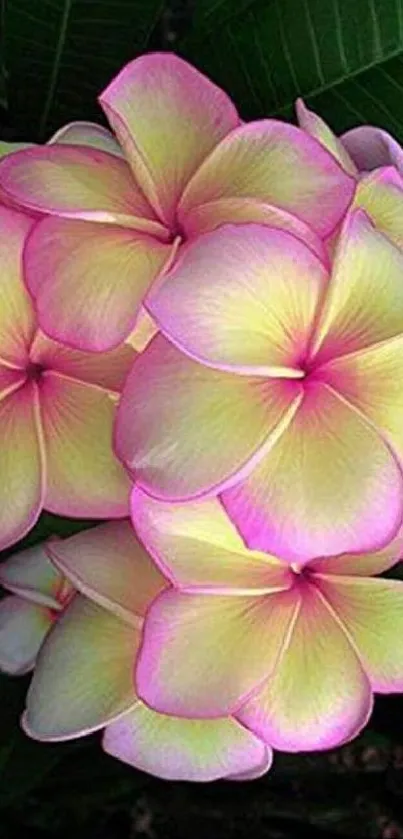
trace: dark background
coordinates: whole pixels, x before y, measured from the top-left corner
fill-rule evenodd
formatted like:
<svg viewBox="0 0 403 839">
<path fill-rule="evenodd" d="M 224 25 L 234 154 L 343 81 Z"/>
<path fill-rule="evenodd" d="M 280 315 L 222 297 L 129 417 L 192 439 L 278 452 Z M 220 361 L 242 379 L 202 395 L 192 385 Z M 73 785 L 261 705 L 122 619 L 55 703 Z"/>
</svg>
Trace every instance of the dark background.
<svg viewBox="0 0 403 839">
<path fill-rule="evenodd" d="M 269 116 L 293 119 L 293 102 L 299 94 L 340 132 L 363 122 L 381 125 L 403 141 L 403 0 L 146 0 L 0 0 L 0 139 L 44 142 L 60 125 L 75 119 L 102 119 L 95 97 L 125 62 L 146 50 L 171 49 L 189 59 L 229 92 L 245 119 Z M 261 780 L 243 784 L 220 782 L 204 785 L 163 782 L 132 770 L 101 753 L 97 736 L 64 745 L 42 746 L 27 739 L 17 727 L 28 680 L 0 677 L 0 839 L 135 839 L 198 839 L 207 835 L 213 839 L 300 839 L 330 839 L 343 836 L 359 839 L 403 839 L 403 700 L 399 697 L 379 698 L 368 730 L 352 744 L 333 752 L 310 755 L 277 755 L 273 770 Z M 67 521 L 45 514 L 22 546 L 38 541 L 55 532 L 65 535 L 92 523 Z"/>
</svg>

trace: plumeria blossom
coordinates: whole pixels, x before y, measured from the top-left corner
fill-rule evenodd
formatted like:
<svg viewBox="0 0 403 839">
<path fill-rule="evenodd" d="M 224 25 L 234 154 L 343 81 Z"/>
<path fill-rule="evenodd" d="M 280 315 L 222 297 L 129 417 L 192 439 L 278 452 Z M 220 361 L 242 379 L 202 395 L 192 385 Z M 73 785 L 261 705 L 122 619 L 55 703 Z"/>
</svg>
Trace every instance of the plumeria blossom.
<svg viewBox="0 0 403 839">
<path fill-rule="evenodd" d="M 384 166 L 394 166 L 403 175 L 403 151 L 399 143 L 387 132 L 379 128 L 367 125 L 357 127 L 345 132 L 339 139 L 321 117 L 306 107 L 302 99 L 298 99 L 296 105 L 297 115 L 299 126 L 309 134 L 323 144 L 335 157 L 349 174 L 357 176 Z"/>
<path fill-rule="evenodd" d="M 131 765 L 164 778 L 203 781 L 225 776 L 243 779 L 261 776 L 270 766 L 273 752 L 259 738 L 230 716 L 212 720 L 181 719 L 156 713 L 139 700 L 134 686 L 134 670 L 146 610 L 151 600 L 168 584 L 135 536 L 129 521 L 108 523 L 48 546 L 53 561 L 78 592 L 53 627 L 40 651 L 32 683 L 28 695 L 23 725 L 29 736 L 44 741 L 68 740 L 105 727 L 103 746 L 108 753 Z"/>
<path fill-rule="evenodd" d="M 11 593 L 0 601 L 0 669 L 12 675 L 17 675 L 28 672 L 33 668 L 40 648 L 50 628 L 72 597 L 73 589 L 71 585 L 51 562 L 46 553 L 46 544 L 43 543 L 13 555 L 8 559 L 0 564 L 0 584 Z"/>
<path fill-rule="evenodd" d="M 136 674 L 138 694 L 152 707 L 164 713 L 205 718 L 229 713 L 275 748 L 290 751 L 332 748 L 356 736 L 366 723 L 372 710 L 372 691 L 384 693 L 403 691 L 403 582 L 372 577 L 393 565 L 403 554 L 403 531 L 384 549 L 371 553 L 316 558 L 302 565 L 289 564 L 267 553 L 248 550 L 217 499 L 200 500 L 182 505 L 153 500 L 136 487 L 132 495 L 132 516 L 137 532 L 172 585 L 155 599 L 147 614 Z"/>
<path fill-rule="evenodd" d="M 96 354 L 70 350 L 53 342 L 38 331 L 33 306 L 22 280 L 22 254 L 24 245 L 33 223 L 31 218 L 1 206 L 0 211 L 0 278 L 1 300 L 0 323 L 0 464 L 2 477 L 0 491 L 0 547 L 4 548 L 18 540 L 33 526 L 43 507 L 54 513 L 75 517 L 113 518 L 127 516 L 129 483 L 125 473 L 112 451 L 112 429 L 118 396 L 135 354 L 131 347 L 125 346 L 107 353 Z"/>
<path fill-rule="evenodd" d="M 293 561 L 348 551 L 361 552 L 380 548 L 395 536 L 403 520 L 402 456 L 403 406 L 401 384 L 403 368 L 403 254 L 375 228 L 363 210 L 356 210 L 346 220 L 330 275 L 324 263 L 290 233 L 257 225 L 224 226 L 188 246 L 175 268 L 149 297 L 147 306 L 162 331 L 136 360 L 124 388 L 116 426 L 116 449 L 137 484 L 155 498 L 177 502 L 220 493 L 223 504 L 250 548 L 269 551 Z"/>
<path fill-rule="evenodd" d="M 151 53 L 128 64 L 103 93 L 99 99 L 116 137 L 90 127 L 67 126 L 48 145 L 17 151 L 0 163 L 0 189 L 9 202 L 36 215 L 37 221 L 27 244 L 25 255 L 26 282 L 35 300 L 40 326 L 47 335 L 73 347 L 101 351 L 115 347 L 133 331 L 144 296 L 155 278 L 168 270 L 182 242 L 227 222 L 257 221 L 292 230 L 317 253 L 323 252 L 322 239 L 332 233 L 344 215 L 354 193 L 354 180 L 318 141 L 296 127 L 270 119 L 243 125 L 232 103 L 223 91 L 176 55 Z"/>
</svg>

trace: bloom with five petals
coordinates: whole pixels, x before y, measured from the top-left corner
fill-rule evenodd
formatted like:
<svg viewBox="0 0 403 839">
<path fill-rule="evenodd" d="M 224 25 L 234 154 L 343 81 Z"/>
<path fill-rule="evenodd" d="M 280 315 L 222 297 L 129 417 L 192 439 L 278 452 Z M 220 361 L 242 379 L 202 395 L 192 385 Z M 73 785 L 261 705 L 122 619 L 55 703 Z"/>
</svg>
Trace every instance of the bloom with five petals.
<svg viewBox="0 0 403 839">
<path fill-rule="evenodd" d="M 137 539 L 129 522 L 123 521 L 104 524 L 66 539 L 49 544 L 49 555 L 77 592 L 53 627 L 40 651 L 32 683 L 28 694 L 23 726 L 30 736 L 43 741 L 67 740 L 106 727 L 103 737 L 103 747 L 108 753 L 129 764 L 164 778 L 206 781 L 221 777 L 245 779 L 261 776 L 270 766 L 273 752 L 259 738 L 230 716 L 213 720 L 181 719 L 156 713 L 141 702 L 135 693 L 134 672 L 145 612 L 152 599 L 168 584 Z"/>
<path fill-rule="evenodd" d="M 393 565 L 402 556 L 403 544 L 402 532 L 384 550 L 360 555 L 347 554 L 315 559 L 302 566 L 286 563 L 267 553 L 248 550 L 217 499 L 208 499 L 182 505 L 157 502 L 135 487 L 132 494 L 132 516 L 136 531 L 173 586 L 158 595 L 147 614 L 136 676 L 138 693 L 151 707 L 163 713 L 205 718 L 229 713 L 275 748 L 291 752 L 334 747 L 356 736 L 366 723 L 371 712 L 373 691 L 384 693 L 403 691 L 403 653 L 400 641 L 403 628 L 403 582 L 372 577 Z"/>
<path fill-rule="evenodd" d="M 100 351 L 119 345 L 133 329 L 144 297 L 154 279 L 169 267 L 182 240 L 190 239 L 225 222 L 258 221 L 289 229 L 320 252 L 322 239 L 330 235 L 340 222 L 352 198 L 355 182 L 320 142 L 294 126 L 270 119 L 242 125 L 235 108 L 225 93 L 180 58 L 166 53 L 143 56 L 126 66 L 99 98 L 119 143 L 99 129 L 88 126 L 89 139 L 85 140 L 85 130 L 74 124 L 62 130 L 49 145 L 17 151 L 0 163 L 0 191 L 9 201 L 39 217 L 25 250 L 26 283 L 36 303 L 40 327 L 51 337 L 71 346 Z"/>
<path fill-rule="evenodd" d="M 403 254 L 371 222 L 362 209 L 349 214 L 341 234 L 332 270 L 289 232 L 253 225 L 224 226 L 188 246 L 173 271 L 158 284 L 146 304 L 162 332 L 135 361 L 120 402 L 116 431 L 116 450 L 137 484 L 152 496 L 163 500 L 182 501 L 220 493 L 224 506 L 250 548 L 264 550 L 293 561 L 348 551 L 363 552 L 381 547 L 395 536 L 403 519 L 403 405 L 401 383 L 403 368 Z"/>
</svg>

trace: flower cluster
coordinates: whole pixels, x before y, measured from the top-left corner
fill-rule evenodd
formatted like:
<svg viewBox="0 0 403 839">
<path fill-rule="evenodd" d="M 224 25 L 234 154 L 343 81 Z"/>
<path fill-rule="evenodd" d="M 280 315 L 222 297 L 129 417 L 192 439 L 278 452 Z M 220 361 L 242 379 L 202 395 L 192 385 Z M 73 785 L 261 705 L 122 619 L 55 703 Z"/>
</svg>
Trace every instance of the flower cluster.
<svg viewBox="0 0 403 839">
<path fill-rule="evenodd" d="M 170 54 L 151 54 L 133 61 L 114 79 L 99 100 L 113 132 L 87 122 L 64 126 L 45 146 L 0 146 L 0 465 L 0 548 L 9 548 L 30 530 L 43 508 L 61 515 L 104 520 L 89 530 L 12 554 L 0 567 L 0 581 L 9 594 L 0 602 L 0 668 L 12 674 L 34 671 L 21 724 L 28 735 L 42 741 L 65 740 L 103 729 L 103 749 L 124 762 L 167 779 L 254 779 L 270 769 L 274 750 L 305 751 L 334 747 L 356 736 L 371 715 L 374 693 L 403 691 L 403 582 L 382 575 L 403 557 L 403 153 L 395 139 L 366 125 L 337 138 L 319 116 L 297 102 L 298 127 L 269 119 L 244 124 L 226 94 L 184 61 Z"/>
</svg>

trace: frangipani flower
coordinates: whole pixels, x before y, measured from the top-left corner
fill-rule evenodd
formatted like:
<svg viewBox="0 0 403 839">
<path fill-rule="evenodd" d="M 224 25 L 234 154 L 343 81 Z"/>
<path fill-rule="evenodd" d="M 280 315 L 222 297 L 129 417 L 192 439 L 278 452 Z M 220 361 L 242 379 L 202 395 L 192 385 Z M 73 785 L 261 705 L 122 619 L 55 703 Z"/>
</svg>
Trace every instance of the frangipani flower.
<svg viewBox="0 0 403 839">
<path fill-rule="evenodd" d="M 403 371 L 403 253 L 373 227 L 365 213 L 358 210 L 347 219 L 330 277 L 324 264 L 290 233 L 257 225 L 227 226 L 204 236 L 185 250 L 174 271 L 163 280 L 147 303 L 162 332 L 136 360 L 125 386 L 117 417 L 116 449 L 136 483 L 153 497 L 178 502 L 221 493 L 222 502 L 250 548 L 266 550 L 293 561 L 348 551 L 361 552 L 378 549 L 392 539 L 402 522 L 403 401 L 401 383 Z"/>
<path fill-rule="evenodd" d="M 46 553 L 46 545 L 43 543 L 14 555 L 0 564 L 0 582 L 3 587 L 13 593 L 0 601 L 0 669 L 13 675 L 29 672 L 34 666 L 37 655 L 47 633 L 55 620 L 69 601 L 74 589 L 50 561 Z"/>
<path fill-rule="evenodd" d="M 382 129 L 366 125 L 351 129 L 338 138 L 320 116 L 308 109 L 301 98 L 296 103 L 297 115 L 299 126 L 309 134 L 323 144 L 335 157 L 349 174 L 356 176 L 380 167 L 392 165 L 403 175 L 403 151 L 400 145 L 392 136 Z"/>
<path fill-rule="evenodd" d="M 352 198 L 355 182 L 321 144 L 294 126 L 268 119 L 243 125 L 226 94 L 180 58 L 169 54 L 145 55 L 126 66 L 99 98 L 123 152 L 116 154 L 116 145 L 91 148 L 76 144 L 74 125 L 55 138 L 53 144 L 15 152 L 0 164 L 0 188 L 8 200 L 41 218 L 30 236 L 25 255 L 26 282 L 36 302 L 40 326 L 49 336 L 72 346 L 99 351 L 117 346 L 133 331 L 142 300 L 154 279 L 171 265 L 181 241 L 229 221 L 259 221 L 292 230 L 320 254 L 323 249 L 320 237 L 327 237 L 341 220 Z"/>
<path fill-rule="evenodd" d="M 53 560 L 79 592 L 54 626 L 41 650 L 28 696 L 23 725 L 28 735 L 43 741 L 67 740 L 104 727 L 103 746 L 108 753 L 138 768 L 164 778 L 205 781 L 225 776 L 232 776 L 243 779 L 260 776 L 270 767 L 272 751 L 241 724 L 229 717 L 212 720 L 179 719 L 159 714 L 151 710 L 137 698 L 134 683 L 134 671 L 146 607 L 167 583 L 136 538 L 130 523 L 125 521 L 105 524 L 48 546 Z"/>
<path fill-rule="evenodd" d="M 370 717 L 373 691 L 385 693 L 403 690 L 403 582 L 370 577 L 392 566 L 403 554 L 403 533 L 381 551 L 359 555 L 343 555 L 315 559 L 302 566 L 288 564 L 271 555 L 247 549 L 216 498 L 181 505 L 157 502 L 135 487 L 132 496 L 132 519 L 139 535 L 173 586 L 159 594 L 147 614 L 136 674 L 138 694 L 157 711 L 187 717 L 215 717 L 226 713 L 234 716 L 276 749 L 292 751 L 333 748 L 357 735 Z"/>
<path fill-rule="evenodd" d="M 0 549 L 20 539 L 33 525 L 44 507 L 54 513 L 76 517 L 124 517 L 127 513 L 129 481 L 112 451 L 112 429 L 118 395 L 134 357 L 134 351 L 128 346 L 103 354 L 91 354 L 69 350 L 44 337 L 37 329 L 33 307 L 22 280 L 22 251 L 33 220 L 12 210 L 0 206 L 0 287 L 1 297 L 0 320 Z"/>
</svg>

